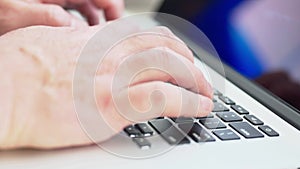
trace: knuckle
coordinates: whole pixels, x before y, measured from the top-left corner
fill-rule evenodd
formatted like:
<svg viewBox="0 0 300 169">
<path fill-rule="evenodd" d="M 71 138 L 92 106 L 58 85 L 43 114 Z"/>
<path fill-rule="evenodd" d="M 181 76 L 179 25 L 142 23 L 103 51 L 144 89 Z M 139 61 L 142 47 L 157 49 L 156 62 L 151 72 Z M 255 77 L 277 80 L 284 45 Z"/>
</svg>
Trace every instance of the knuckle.
<svg viewBox="0 0 300 169">
<path fill-rule="evenodd" d="M 171 32 L 171 31 L 168 27 L 164 26 L 158 26 L 155 28 L 159 31 L 167 33 L 166 32 L 172 33 Z"/>
<path fill-rule="evenodd" d="M 173 32 L 168 28 L 164 26 L 159 26 L 155 28 L 158 32 L 169 36 L 174 36 Z"/>
</svg>

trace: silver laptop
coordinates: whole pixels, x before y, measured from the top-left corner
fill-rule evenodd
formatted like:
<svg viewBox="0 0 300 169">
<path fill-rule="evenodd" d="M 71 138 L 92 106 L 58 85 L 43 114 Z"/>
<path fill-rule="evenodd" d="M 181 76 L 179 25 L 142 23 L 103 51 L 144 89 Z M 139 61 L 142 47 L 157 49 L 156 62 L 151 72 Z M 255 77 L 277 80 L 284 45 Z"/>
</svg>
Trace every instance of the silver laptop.
<svg viewBox="0 0 300 169">
<path fill-rule="evenodd" d="M 219 60 L 214 56 L 216 53 L 211 52 L 196 41 L 183 25 L 178 25 L 161 17 L 149 18 L 148 24 L 168 26 L 177 35 L 184 40 L 195 53 L 195 63 L 201 70 L 205 66 L 205 70 L 213 81 L 214 89 L 214 110 L 207 117 L 199 118 L 191 118 L 181 117 L 175 118 L 161 117 L 126 127 L 123 132 L 106 142 L 94 146 L 61 150 L 46 151 L 22 150 L 0 153 L 0 164 L 1 168 L 86 168 L 120 168 L 124 169 L 143 168 L 179 168 L 220 168 L 279 169 L 283 168 L 296 169 L 300 167 L 300 114 L 297 108 L 276 96 L 261 86 L 249 80 L 259 74 L 257 70 L 252 72 L 245 70 L 243 71 L 234 65 L 230 67 L 225 64 L 220 65 Z M 215 11 L 219 10 L 220 2 L 216 0 L 215 4 L 210 1 L 198 3 L 193 1 L 182 1 L 166 0 L 159 11 L 177 15 L 189 20 L 201 28 L 201 24 L 197 25 L 198 20 L 204 22 L 211 19 L 209 10 Z M 272 3 L 261 4 L 257 3 L 247 4 L 231 4 L 234 10 L 231 14 L 231 25 L 237 32 L 241 26 L 251 24 L 252 15 L 238 8 L 247 9 L 248 4 L 248 11 L 259 11 L 267 5 L 270 11 L 265 15 L 275 15 L 278 20 L 282 19 L 278 15 L 287 17 L 277 8 L 271 8 Z M 252 23 L 258 26 L 247 30 L 256 35 L 259 24 L 258 20 Z M 232 63 L 224 57 L 221 45 L 219 54 L 228 64 Z M 257 36 L 262 46 L 269 44 L 264 39 Z M 225 15 L 225 11 L 215 15 Z M 273 70 L 274 66 L 264 70 Z M 217 25 L 212 24 L 208 30 Z M 299 26 L 296 20 L 294 26 Z M 224 38 L 224 42 L 228 42 L 228 39 Z M 247 17 L 250 22 L 245 22 Z M 241 63 L 241 67 L 246 66 Z"/>
</svg>

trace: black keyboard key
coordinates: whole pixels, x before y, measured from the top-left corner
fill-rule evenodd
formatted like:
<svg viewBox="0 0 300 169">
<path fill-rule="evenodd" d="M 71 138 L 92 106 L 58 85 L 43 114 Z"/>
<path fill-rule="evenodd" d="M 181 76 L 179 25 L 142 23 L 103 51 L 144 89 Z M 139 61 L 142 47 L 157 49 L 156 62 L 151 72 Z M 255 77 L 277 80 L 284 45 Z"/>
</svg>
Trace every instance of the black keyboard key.
<svg viewBox="0 0 300 169">
<path fill-rule="evenodd" d="M 199 119 L 199 122 L 207 128 L 209 129 L 213 129 L 226 128 L 226 125 L 221 122 L 218 118 L 208 118 L 204 119 Z"/>
<path fill-rule="evenodd" d="M 167 141 L 170 145 L 182 144 L 186 144 L 191 142 L 186 138 L 184 134 L 179 131 L 175 126 L 173 126 L 171 122 L 166 119 L 156 119 L 158 120 L 153 120 L 149 121 L 149 124 L 159 133 L 161 137 Z"/>
<path fill-rule="evenodd" d="M 227 122 L 231 122 L 242 121 L 243 119 L 235 113 L 231 112 L 219 112 L 215 114 L 224 121 Z"/>
<path fill-rule="evenodd" d="M 220 139 L 225 141 L 226 140 L 236 140 L 241 138 L 231 130 L 229 129 L 224 129 L 222 130 L 217 130 L 213 131 L 213 135 L 214 134 Z"/>
<path fill-rule="evenodd" d="M 279 133 L 278 133 L 273 129 L 270 127 L 266 125 L 262 126 L 257 127 L 266 134 L 271 137 L 279 136 Z"/>
<path fill-rule="evenodd" d="M 125 128 L 124 127 L 124 132 L 128 134 L 129 137 L 142 137 L 143 136 L 141 132 L 135 127 L 131 125 L 129 126 Z"/>
<path fill-rule="evenodd" d="M 214 107 L 212 111 L 213 112 L 218 112 L 229 111 L 229 109 L 223 105 L 223 104 L 218 102 L 214 102 Z"/>
<path fill-rule="evenodd" d="M 140 148 L 144 150 L 149 149 L 151 148 L 151 144 L 147 139 L 143 138 L 139 137 L 141 138 L 131 138 L 133 139 L 133 143 L 134 141 Z"/>
<path fill-rule="evenodd" d="M 153 135 L 153 130 L 145 123 L 137 123 L 139 124 L 135 124 L 135 127 L 139 129 L 142 133 L 144 136 L 149 136 Z"/>
<path fill-rule="evenodd" d="M 182 123 L 184 124 L 179 124 L 178 127 L 183 131 L 189 135 L 195 142 L 211 142 L 216 140 L 202 127 L 197 123 Z"/>
<path fill-rule="evenodd" d="M 176 123 L 192 123 L 194 121 L 193 118 L 187 117 L 179 117 L 177 118 L 170 118 Z"/>
<path fill-rule="evenodd" d="M 215 116 L 211 113 L 206 116 L 204 117 L 197 117 L 197 119 L 204 119 L 209 118 L 213 118 Z"/>
<path fill-rule="evenodd" d="M 225 104 L 229 105 L 233 105 L 236 103 L 229 98 L 225 96 L 219 96 L 219 99 L 223 101 Z"/>
<path fill-rule="evenodd" d="M 256 129 L 249 124 L 250 123 L 244 122 L 237 122 L 233 123 L 228 124 L 239 133 L 245 137 L 246 138 L 255 138 L 264 137 L 264 135 L 262 134 Z"/>
<path fill-rule="evenodd" d="M 264 123 L 259 119 L 253 115 L 246 115 L 243 117 L 251 123 L 251 124 L 256 125 L 263 125 Z"/>
<path fill-rule="evenodd" d="M 237 112 L 239 114 L 249 114 L 249 112 L 242 107 L 238 105 L 232 105 L 231 108 Z"/>
</svg>

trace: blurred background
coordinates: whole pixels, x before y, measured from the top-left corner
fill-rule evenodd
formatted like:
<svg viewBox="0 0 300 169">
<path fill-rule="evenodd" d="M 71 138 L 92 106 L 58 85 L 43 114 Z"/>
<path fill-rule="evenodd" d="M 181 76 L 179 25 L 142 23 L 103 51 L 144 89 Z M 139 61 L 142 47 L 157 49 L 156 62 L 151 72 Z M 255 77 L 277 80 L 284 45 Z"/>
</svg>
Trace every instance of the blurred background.
<svg viewBox="0 0 300 169">
<path fill-rule="evenodd" d="M 152 11 L 159 11 L 179 16 L 186 19 L 194 24 L 207 35 L 213 44 L 222 60 L 244 76 L 256 82 L 287 102 L 300 110 L 300 12 L 300 0 L 287 0 L 289 1 L 278 0 L 198 0 L 125 0 L 127 11 L 126 16 L 134 13 Z"/>
</svg>

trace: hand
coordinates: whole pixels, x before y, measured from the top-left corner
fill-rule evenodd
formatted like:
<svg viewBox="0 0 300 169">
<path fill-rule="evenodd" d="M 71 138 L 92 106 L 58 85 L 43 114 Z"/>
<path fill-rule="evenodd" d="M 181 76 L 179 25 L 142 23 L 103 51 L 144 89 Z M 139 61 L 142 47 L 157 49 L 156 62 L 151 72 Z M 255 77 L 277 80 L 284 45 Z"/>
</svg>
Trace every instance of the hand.
<svg viewBox="0 0 300 169">
<path fill-rule="evenodd" d="M 80 12 L 87 20 L 90 25 L 95 25 L 99 23 L 98 9 L 103 9 L 105 16 L 107 20 L 112 20 L 120 17 L 123 11 L 124 5 L 123 0 L 0 0 L 0 35 L 15 29 L 35 25 L 60 26 L 72 26 L 79 27 L 86 26 L 87 23 L 75 17 L 66 11 L 64 8 L 74 9 Z"/>
<path fill-rule="evenodd" d="M 0 75 L 1 79 L 0 88 L 0 115 L 1 119 L 0 128 L 0 149 L 7 149 L 23 147 L 30 147 L 46 149 L 93 144 L 81 127 L 77 117 L 73 102 L 72 92 L 73 76 L 79 54 L 89 39 L 101 28 L 97 27 L 92 27 L 81 29 L 77 29 L 65 27 L 58 28 L 37 26 L 21 29 L 8 33 L 0 38 L 0 45 L 2 49 L 0 55 Z M 212 96 L 212 88 L 203 75 L 193 64 L 193 56 L 190 50 L 180 41 L 171 40 L 167 37 L 177 38 L 167 28 L 158 27 L 148 31 L 148 34 L 126 39 L 112 49 L 102 63 L 103 67 L 97 70 L 95 85 L 97 107 L 104 120 L 109 123 L 98 124 L 94 127 L 100 135 L 96 142 L 105 141 L 133 122 L 121 115 L 114 103 L 113 96 L 111 89 L 115 75 L 125 59 L 130 59 L 133 54 L 144 52 L 155 53 L 156 55 L 146 57 L 129 63 L 128 72 L 133 71 L 136 66 L 144 65 L 149 61 L 154 60 L 166 67 L 167 71 L 175 64 L 176 57 L 189 68 L 194 80 L 187 74 L 183 74 L 179 71 L 175 73 L 176 81 L 168 74 L 160 71 L 146 70 L 133 79 L 131 83 L 121 87 L 118 97 L 122 99 L 130 98 L 131 103 L 140 113 L 149 109 L 149 105 L 153 104 L 154 107 L 164 101 L 165 105 L 162 112 L 155 112 L 141 120 L 148 120 L 160 115 L 174 117 L 179 115 L 186 116 L 204 116 L 211 112 L 213 105 L 211 100 Z M 85 100 L 85 89 L 79 92 L 81 100 L 84 105 L 89 105 L 88 100 Z M 160 91 L 165 95 L 151 95 L 156 91 Z M 87 70 L 90 63 L 86 63 Z M 158 36 L 158 34 L 167 36 Z M 175 70 L 179 70 L 176 66 Z"/>
</svg>

